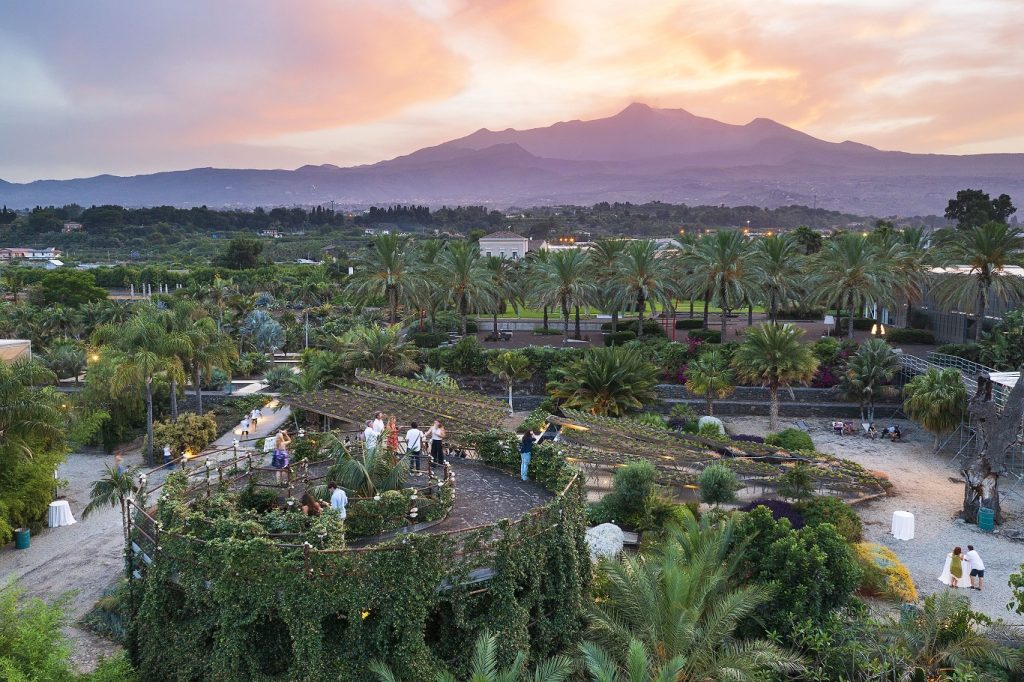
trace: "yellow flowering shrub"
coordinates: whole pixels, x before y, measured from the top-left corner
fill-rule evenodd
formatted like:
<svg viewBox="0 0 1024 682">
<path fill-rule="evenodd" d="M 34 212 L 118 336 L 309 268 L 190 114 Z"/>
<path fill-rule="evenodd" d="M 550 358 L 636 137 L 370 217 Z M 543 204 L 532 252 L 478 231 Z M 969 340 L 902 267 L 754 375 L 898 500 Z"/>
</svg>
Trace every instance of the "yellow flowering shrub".
<svg viewBox="0 0 1024 682">
<path fill-rule="evenodd" d="M 892 550 L 876 543 L 861 542 L 853 545 L 857 560 L 862 569 L 862 578 L 859 590 L 860 594 L 901 602 L 913 602 L 917 600 L 917 591 L 909 571 Z"/>
</svg>

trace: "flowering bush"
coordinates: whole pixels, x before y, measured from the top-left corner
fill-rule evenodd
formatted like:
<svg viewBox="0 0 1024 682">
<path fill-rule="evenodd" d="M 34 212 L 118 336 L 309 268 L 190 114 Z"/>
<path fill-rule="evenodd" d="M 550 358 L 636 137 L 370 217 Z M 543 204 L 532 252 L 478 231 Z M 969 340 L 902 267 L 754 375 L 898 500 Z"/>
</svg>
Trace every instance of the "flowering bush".
<svg viewBox="0 0 1024 682">
<path fill-rule="evenodd" d="M 816 388 L 831 388 L 839 384 L 839 379 L 833 371 L 832 367 L 820 366 L 816 372 L 811 382 L 811 387 Z"/>
</svg>

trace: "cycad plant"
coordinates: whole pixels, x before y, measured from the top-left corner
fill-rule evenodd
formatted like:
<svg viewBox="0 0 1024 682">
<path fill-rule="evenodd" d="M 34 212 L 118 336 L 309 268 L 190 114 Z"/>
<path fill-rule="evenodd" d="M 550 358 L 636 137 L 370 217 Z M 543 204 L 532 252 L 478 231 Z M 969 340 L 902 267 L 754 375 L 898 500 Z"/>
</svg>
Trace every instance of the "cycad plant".
<svg viewBox="0 0 1024 682">
<path fill-rule="evenodd" d="M 90 491 L 90 501 L 83 510 L 82 516 L 83 520 L 99 509 L 114 506 L 120 506 L 121 518 L 126 541 L 128 540 L 128 501 L 138 494 L 140 490 L 137 478 L 137 468 L 131 467 L 121 472 L 109 465 L 105 465 L 104 474 L 101 478 L 93 482 Z"/>
<path fill-rule="evenodd" d="M 890 383 L 900 369 L 899 359 L 889 345 L 882 339 L 874 338 L 862 344 L 857 353 L 848 360 L 840 385 L 840 389 L 847 399 L 857 401 L 860 406 L 861 420 L 870 423 L 874 422 L 875 401 L 880 397 L 895 395 L 897 391 Z"/>
<path fill-rule="evenodd" d="M 724 398 L 733 393 L 735 389 L 735 375 L 724 355 L 719 351 L 709 351 L 703 353 L 688 363 L 686 371 L 686 390 L 694 395 L 706 399 L 707 415 L 713 415 L 714 400 Z"/>
<path fill-rule="evenodd" d="M 547 389 L 554 398 L 564 401 L 567 407 L 580 409 L 602 416 L 620 416 L 639 410 L 646 404 L 654 401 L 657 396 L 654 389 L 658 378 L 658 369 L 634 348 L 618 346 L 587 349 L 581 358 L 564 367 L 554 369 L 555 379 L 547 384 Z"/>
<path fill-rule="evenodd" d="M 904 386 L 904 398 L 903 409 L 910 418 L 918 422 L 927 430 L 935 434 L 935 448 L 939 448 L 941 435 L 954 429 L 960 424 L 966 406 L 967 394 L 960 372 L 955 368 L 940 369 L 932 368 L 914 378 Z"/>
<path fill-rule="evenodd" d="M 811 350 L 800 341 L 803 331 L 791 324 L 768 323 L 747 330 L 745 340 L 735 352 L 732 359 L 733 366 L 739 378 L 749 383 L 760 384 L 768 389 L 770 398 L 770 429 L 775 432 L 779 427 L 779 405 L 778 392 L 780 388 L 810 381 L 818 366 L 818 361 Z"/>
<path fill-rule="evenodd" d="M 800 658 L 766 640 L 743 638 L 737 631 L 744 622 L 753 617 L 771 599 L 771 587 L 754 583 L 736 587 L 733 579 L 741 550 L 730 550 L 734 525 L 731 517 L 713 526 L 707 518 L 699 522 L 684 511 L 682 527 L 671 528 L 662 546 L 652 553 L 624 557 L 600 566 L 608 593 L 591 607 L 590 640 L 580 647 L 591 678 L 603 682 L 670 682 L 730 679 L 752 682 L 771 678 L 773 673 L 785 675 L 801 671 Z"/>
</svg>

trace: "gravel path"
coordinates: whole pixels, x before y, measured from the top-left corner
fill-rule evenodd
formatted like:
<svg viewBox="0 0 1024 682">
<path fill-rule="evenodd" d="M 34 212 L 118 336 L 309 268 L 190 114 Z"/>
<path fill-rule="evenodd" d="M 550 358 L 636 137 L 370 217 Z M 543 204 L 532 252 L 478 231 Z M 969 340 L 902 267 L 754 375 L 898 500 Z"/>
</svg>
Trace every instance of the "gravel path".
<svg viewBox="0 0 1024 682">
<path fill-rule="evenodd" d="M 109 656 L 120 650 L 120 645 L 80 629 L 77 624 L 107 588 L 123 575 L 123 533 L 119 508 L 100 509 L 83 522 L 80 514 L 88 502 L 90 485 L 103 474 L 104 464 L 113 465 L 113 457 L 88 454 L 71 454 L 58 471 L 58 477 L 68 480 L 68 486 L 60 491 L 67 499 L 77 523 L 71 526 L 45 530 L 31 538 L 29 550 L 15 551 L 12 543 L 0 550 L 0 583 L 15 577 L 27 594 L 51 600 L 64 596 L 68 599 L 65 609 L 70 624 L 66 629 L 73 643 L 72 660 L 78 670 L 85 672 L 93 670 L 101 656 Z M 258 429 L 252 430 L 252 437 L 266 435 L 280 426 L 289 416 L 287 406 L 276 412 L 266 408 Z M 137 452 L 125 455 L 126 465 L 144 466 L 143 454 Z M 229 431 L 211 445 L 228 446 L 235 436 Z M 150 485 L 160 482 L 166 475 L 161 471 L 150 477 Z"/>
<path fill-rule="evenodd" d="M 958 590 L 969 598 L 974 609 L 994 618 L 1003 618 L 1007 623 L 1024 624 L 1024 617 L 1006 610 L 1011 594 L 1007 581 L 1010 573 L 1019 572 L 1024 561 L 1024 543 L 1011 541 L 996 534 L 985 533 L 955 518 L 962 507 L 963 486 L 958 469 L 949 464 L 950 454 L 933 454 L 934 437 L 911 422 L 896 419 L 905 435 L 905 442 L 872 441 L 860 436 L 835 436 L 825 418 L 805 417 L 817 450 L 854 461 L 870 470 L 884 472 L 895 486 L 889 495 L 855 507 L 863 520 L 865 539 L 892 548 L 907 567 L 922 595 L 948 588 L 937 581 L 946 555 L 956 546 L 974 545 L 987 566 L 983 592 L 966 589 Z M 892 514 L 898 510 L 910 511 L 915 517 L 915 538 L 910 541 L 897 541 L 890 533 Z M 1003 509 L 1009 527 L 1020 528 L 1024 523 L 1024 488 L 1024 484 L 1016 489 L 1021 494 L 1003 497 Z M 730 432 L 763 435 L 767 432 L 767 419 L 722 417 Z M 784 422 L 783 427 L 795 426 Z"/>
</svg>

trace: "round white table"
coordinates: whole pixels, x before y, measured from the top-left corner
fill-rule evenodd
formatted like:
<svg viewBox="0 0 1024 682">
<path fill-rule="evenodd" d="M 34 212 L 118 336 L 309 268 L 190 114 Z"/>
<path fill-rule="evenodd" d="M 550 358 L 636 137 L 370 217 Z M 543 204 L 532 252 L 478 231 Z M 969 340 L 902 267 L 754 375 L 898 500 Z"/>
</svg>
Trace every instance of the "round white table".
<svg viewBox="0 0 1024 682">
<path fill-rule="evenodd" d="M 891 532 L 894 537 L 899 540 L 912 540 L 914 537 L 914 514 L 904 511 L 895 511 L 893 514 Z"/>
<path fill-rule="evenodd" d="M 50 503 L 48 511 L 48 526 L 52 528 L 71 525 L 77 523 L 71 512 L 69 504 L 67 500 L 58 500 Z"/>
</svg>

